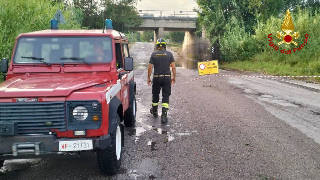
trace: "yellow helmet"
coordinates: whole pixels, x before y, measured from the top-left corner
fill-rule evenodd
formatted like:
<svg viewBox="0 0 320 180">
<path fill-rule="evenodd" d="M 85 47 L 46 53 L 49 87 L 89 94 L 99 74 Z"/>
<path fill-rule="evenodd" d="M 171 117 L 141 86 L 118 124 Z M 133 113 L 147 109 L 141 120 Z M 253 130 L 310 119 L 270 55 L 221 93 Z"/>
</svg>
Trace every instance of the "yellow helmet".
<svg viewBox="0 0 320 180">
<path fill-rule="evenodd" d="M 166 41 L 162 38 L 159 38 L 156 43 L 157 48 L 164 47 L 162 48 L 166 49 L 166 45 L 167 45 Z"/>
</svg>

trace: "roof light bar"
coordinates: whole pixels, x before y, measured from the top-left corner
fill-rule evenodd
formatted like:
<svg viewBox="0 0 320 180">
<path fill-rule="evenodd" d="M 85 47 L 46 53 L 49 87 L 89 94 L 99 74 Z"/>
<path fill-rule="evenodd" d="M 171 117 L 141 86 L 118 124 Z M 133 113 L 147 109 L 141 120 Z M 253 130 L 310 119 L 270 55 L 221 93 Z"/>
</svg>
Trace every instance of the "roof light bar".
<svg viewBox="0 0 320 180">
<path fill-rule="evenodd" d="M 113 29 L 112 20 L 110 19 L 106 19 L 105 22 L 106 25 L 106 29 Z"/>
</svg>

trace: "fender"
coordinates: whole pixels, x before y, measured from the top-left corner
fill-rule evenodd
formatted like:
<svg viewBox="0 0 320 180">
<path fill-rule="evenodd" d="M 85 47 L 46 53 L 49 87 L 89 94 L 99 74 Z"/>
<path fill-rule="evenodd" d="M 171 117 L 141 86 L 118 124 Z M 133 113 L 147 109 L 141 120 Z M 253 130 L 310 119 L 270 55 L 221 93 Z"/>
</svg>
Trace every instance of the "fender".
<svg viewBox="0 0 320 180">
<path fill-rule="evenodd" d="M 117 113 L 118 113 L 117 109 L 121 106 L 121 102 L 117 97 L 113 97 L 115 98 L 112 98 L 109 104 L 109 124 L 108 133 L 110 134 L 112 129 L 115 129 L 117 125 L 117 123 L 115 119 Z M 123 115 L 119 115 L 120 117 Z"/>
<path fill-rule="evenodd" d="M 130 102 L 130 105 L 133 100 L 133 98 L 136 93 L 136 84 L 133 79 L 129 82 L 129 104 Z"/>
</svg>

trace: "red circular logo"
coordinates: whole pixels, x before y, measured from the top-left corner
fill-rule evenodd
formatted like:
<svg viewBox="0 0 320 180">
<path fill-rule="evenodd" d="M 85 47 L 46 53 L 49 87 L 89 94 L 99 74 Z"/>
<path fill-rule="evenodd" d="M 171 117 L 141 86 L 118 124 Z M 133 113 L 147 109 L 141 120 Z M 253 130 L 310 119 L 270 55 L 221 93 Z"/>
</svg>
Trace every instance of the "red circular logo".
<svg viewBox="0 0 320 180">
<path fill-rule="evenodd" d="M 292 37 L 290 35 L 286 35 L 284 38 L 284 40 L 288 43 L 290 43 L 292 41 Z"/>
</svg>

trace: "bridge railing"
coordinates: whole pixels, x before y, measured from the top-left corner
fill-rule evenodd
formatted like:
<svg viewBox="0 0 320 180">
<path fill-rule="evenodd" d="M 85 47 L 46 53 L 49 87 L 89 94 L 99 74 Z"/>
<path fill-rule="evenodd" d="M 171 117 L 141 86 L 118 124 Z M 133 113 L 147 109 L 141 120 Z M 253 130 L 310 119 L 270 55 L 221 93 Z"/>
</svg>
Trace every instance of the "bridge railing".
<svg viewBox="0 0 320 180">
<path fill-rule="evenodd" d="M 165 17 L 174 18 L 192 18 L 192 19 L 197 17 L 197 12 L 193 11 L 179 11 L 161 10 L 138 10 L 139 16 L 143 18 L 167 18 Z"/>
</svg>

